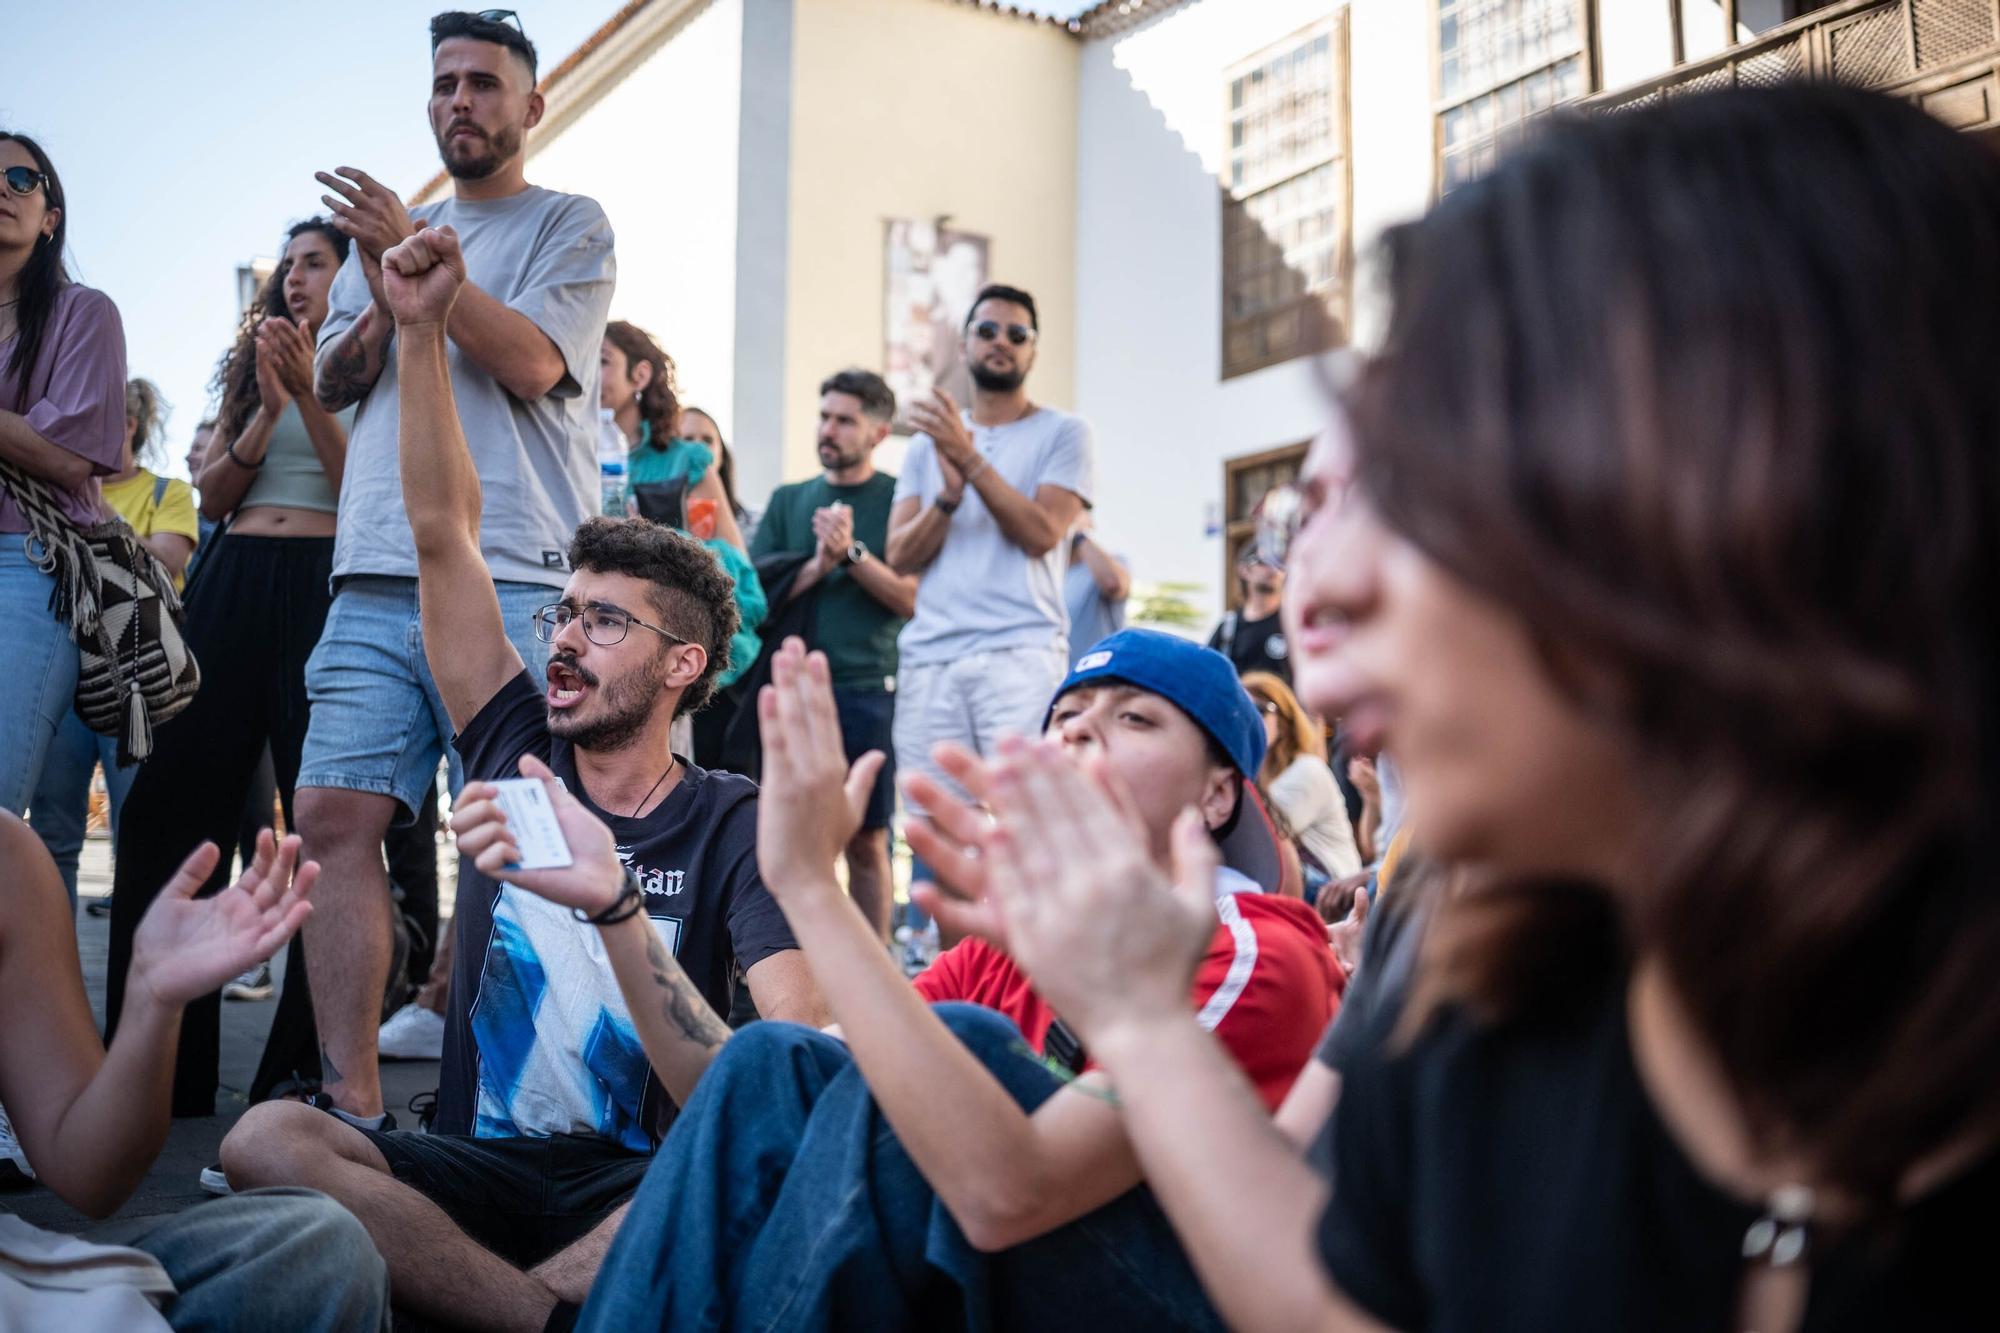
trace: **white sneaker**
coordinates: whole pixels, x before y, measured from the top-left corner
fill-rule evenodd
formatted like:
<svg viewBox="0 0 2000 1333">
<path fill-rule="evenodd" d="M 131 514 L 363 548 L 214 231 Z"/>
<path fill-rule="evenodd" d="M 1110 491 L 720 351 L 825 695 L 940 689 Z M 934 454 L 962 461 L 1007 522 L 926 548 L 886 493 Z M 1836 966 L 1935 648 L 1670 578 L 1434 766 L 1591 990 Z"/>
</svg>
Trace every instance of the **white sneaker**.
<svg viewBox="0 0 2000 1333">
<path fill-rule="evenodd" d="M 208 1194 L 220 1197 L 226 1197 L 232 1194 L 233 1190 L 221 1165 L 217 1163 L 204 1168 L 200 1173 L 200 1186 Z"/>
<path fill-rule="evenodd" d="M 273 993 L 273 982 L 268 960 L 247 970 L 223 986 L 221 992 L 224 1000 L 255 1001 L 269 999 Z"/>
<path fill-rule="evenodd" d="M 4 1107 L 0 1105 L 0 1190 L 19 1190 L 27 1188 L 37 1178 L 16 1137 Z"/>
<path fill-rule="evenodd" d="M 442 1016 L 413 1002 L 402 1007 L 381 1025 L 378 1034 L 378 1052 L 381 1059 L 408 1060 L 436 1060 L 441 1058 L 445 1023 Z"/>
</svg>

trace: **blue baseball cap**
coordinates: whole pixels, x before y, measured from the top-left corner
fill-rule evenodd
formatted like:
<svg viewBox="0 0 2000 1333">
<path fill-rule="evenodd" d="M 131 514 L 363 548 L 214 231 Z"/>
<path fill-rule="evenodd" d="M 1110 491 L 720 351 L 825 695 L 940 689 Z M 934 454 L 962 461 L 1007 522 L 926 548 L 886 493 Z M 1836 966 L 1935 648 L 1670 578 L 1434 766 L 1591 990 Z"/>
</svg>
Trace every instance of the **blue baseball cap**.
<svg viewBox="0 0 2000 1333">
<path fill-rule="evenodd" d="M 1103 681 L 1122 682 L 1158 695 L 1174 704 L 1215 741 L 1247 780 L 1257 778 L 1267 745 L 1261 715 L 1240 681 L 1230 660 L 1218 652 L 1161 631 L 1127 628 L 1102 639 L 1083 654 L 1055 692 L 1042 722 L 1045 731 L 1056 702 L 1074 688 Z"/>
</svg>

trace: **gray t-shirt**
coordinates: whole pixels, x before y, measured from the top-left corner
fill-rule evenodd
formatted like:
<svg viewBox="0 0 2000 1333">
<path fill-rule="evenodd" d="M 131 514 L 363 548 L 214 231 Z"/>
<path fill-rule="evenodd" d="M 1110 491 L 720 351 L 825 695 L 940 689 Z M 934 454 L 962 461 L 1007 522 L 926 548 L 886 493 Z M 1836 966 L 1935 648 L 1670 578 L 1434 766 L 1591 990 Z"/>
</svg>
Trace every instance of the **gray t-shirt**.
<svg viewBox="0 0 2000 1333">
<path fill-rule="evenodd" d="M 1025 647 L 1067 649 L 1068 618 L 1062 589 L 1070 544 L 1061 540 L 1044 556 L 1033 558 L 1006 537 L 974 487 L 968 486 L 939 552 L 919 578 L 915 615 L 898 638 L 899 656 L 905 666 L 950 660 L 966 653 Z M 1088 424 L 1082 418 L 1043 406 L 1019 421 L 995 427 L 977 426 L 964 414 L 978 451 L 1011 486 L 1032 499 L 1042 485 L 1060 486 L 1090 503 L 1094 497 L 1094 444 Z M 942 475 L 930 437 L 915 435 L 900 472 L 894 500 L 914 497 L 927 507 L 942 489 Z"/>
<path fill-rule="evenodd" d="M 1068 545 L 1073 555 L 1065 577 L 1065 600 L 1069 623 L 1069 663 L 1072 670 L 1077 660 L 1100 640 L 1126 627 L 1126 602 L 1123 598 L 1115 602 L 1106 597 L 1098 585 L 1094 573 L 1086 562 L 1074 556 L 1075 543 L 1073 538 Z M 1114 554 L 1110 559 L 1129 572 L 1129 563 L 1125 558 Z"/>
<path fill-rule="evenodd" d="M 412 219 L 457 229 L 472 284 L 530 320 L 549 337 L 561 355 L 567 372 L 549 395 L 530 403 L 515 398 L 450 342 L 448 362 L 458 413 L 482 487 L 481 549 L 495 580 L 562 585 L 566 577 L 566 549 L 575 527 L 596 510 L 599 484 L 596 454 L 598 356 L 615 282 L 614 237 L 607 219 L 594 200 L 531 186 L 516 195 L 493 201 L 446 200 L 410 208 Z M 393 336 L 381 376 L 356 407 L 342 486 L 333 576 L 358 574 L 416 576 L 415 553 L 401 492 L 398 458 L 398 380 Z M 357 252 L 349 255 L 330 290 L 330 312 L 317 337 L 321 356 L 371 303 Z"/>
</svg>

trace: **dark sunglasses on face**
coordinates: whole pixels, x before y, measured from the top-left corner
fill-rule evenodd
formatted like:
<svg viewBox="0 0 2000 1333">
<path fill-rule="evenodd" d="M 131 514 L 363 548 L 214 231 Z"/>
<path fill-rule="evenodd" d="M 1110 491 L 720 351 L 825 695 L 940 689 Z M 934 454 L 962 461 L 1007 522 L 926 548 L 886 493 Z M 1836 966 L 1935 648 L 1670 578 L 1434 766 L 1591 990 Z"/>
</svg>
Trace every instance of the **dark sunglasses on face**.
<svg viewBox="0 0 2000 1333">
<path fill-rule="evenodd" d="M 1008 342 L 1018 348 L 1036 338 L 1036 330 L 1029 326 L 1011 322 L 1003 327 Z M 972 331 L 979 340 L 990 342 L 997 341 L 1002 334 L 1003 326 L 996 321 L 984 320 L 973 325 Z"/>
<path fill-rule="evenodd" d="M 4 177 L 7 188 L 16 196 L 27 196 L 46 186 L 47 178 L 45 174 L 33 168 L 17 165 L 5 168 Z"/>
</svg>

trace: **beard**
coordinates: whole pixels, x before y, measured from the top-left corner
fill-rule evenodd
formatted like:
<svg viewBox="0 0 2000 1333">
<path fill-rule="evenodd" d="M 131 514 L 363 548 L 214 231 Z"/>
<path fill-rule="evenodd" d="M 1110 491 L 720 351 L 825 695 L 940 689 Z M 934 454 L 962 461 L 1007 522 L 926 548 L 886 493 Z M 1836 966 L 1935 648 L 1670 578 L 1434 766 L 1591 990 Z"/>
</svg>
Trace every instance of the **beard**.
<svg viewBox="0 0 2000 1333">
<path fill-rule="evenodd" d="M 818 445 L 818 456 L 823 468 L 832 471 L 846 471 L 858 466 L 866 456 L 866 450 L 857 448 L 850 453 L 843 452 L 838 445 L 829 442 Z"/>
<path fill-rule="evenodd" d="M 436 136 L 441 159 L 448 174 L 456 180 L 482 180 L 492 175 L 520 152 L 522 137 L 520 130 L 510 127 L 501 130 L 490 137 L 469 139 L 455 143 L 445 136 Z"/>
<path fill-rule="evenodd" d="M 601 689 L 601 696 L 593 701 L 595 716 L 586 718 L 574 715 L 579 710 L 553 709 L 547 710 L 547 728 L 552 736 L 568 741 L 574 748 L 599 753 L 615 752 L 631 745 L 650 723 L 663 687 L 652 666 L 632 670 Z M 598 679 L 567 658 L 558 659 L 591 686 L 599 686 Z"/>
<path fill-rule="evenodd" d="M 975 385 L 983 391 L 998 393 L 1010 393 L 1018 389 L 1025 380 L 1026 371 L 1018 368 L 1006 371 L 991 369 L 983 364 L 976 363 L 970 367 L 970 376 Z"/>
</svg>

